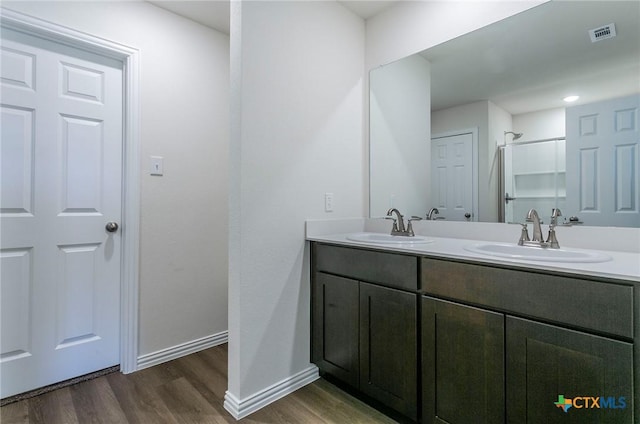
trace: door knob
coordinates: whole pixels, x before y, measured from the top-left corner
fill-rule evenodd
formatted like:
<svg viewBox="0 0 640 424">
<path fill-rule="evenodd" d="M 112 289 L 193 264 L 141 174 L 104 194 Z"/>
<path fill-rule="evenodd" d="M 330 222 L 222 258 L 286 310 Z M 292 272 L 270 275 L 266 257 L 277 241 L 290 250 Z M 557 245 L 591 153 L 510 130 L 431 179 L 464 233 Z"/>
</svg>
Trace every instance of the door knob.
<svg viewBox="0 0 640 424">
<path fill-rule="evenodd" d="M 113 222 L 108 222 L 105 227 L 106 231 L 112 233 L 117 231 L 119 227 L 117 223 L 112 221 Z"/>
</svg>

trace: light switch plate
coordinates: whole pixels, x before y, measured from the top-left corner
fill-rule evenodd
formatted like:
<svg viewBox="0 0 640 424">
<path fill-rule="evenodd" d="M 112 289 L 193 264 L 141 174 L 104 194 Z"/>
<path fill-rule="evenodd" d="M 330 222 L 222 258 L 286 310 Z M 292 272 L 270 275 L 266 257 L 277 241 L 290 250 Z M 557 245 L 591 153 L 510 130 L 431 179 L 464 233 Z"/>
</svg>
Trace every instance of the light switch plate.
<svg viewBox="0 0 640 424">
<path fill-rule="evenodd" d="M 333 193 L 325 193 L 325 212 L 331 212 L 333 211 L 333 207 L 334 197 Z"/>
<path fill-rule="evenodd" d="M 150 159 L 150 175 L 157 176 L 162 176 L 163 174 L 163 157 L 157 156 L 151 156 Z"/>
</svg>

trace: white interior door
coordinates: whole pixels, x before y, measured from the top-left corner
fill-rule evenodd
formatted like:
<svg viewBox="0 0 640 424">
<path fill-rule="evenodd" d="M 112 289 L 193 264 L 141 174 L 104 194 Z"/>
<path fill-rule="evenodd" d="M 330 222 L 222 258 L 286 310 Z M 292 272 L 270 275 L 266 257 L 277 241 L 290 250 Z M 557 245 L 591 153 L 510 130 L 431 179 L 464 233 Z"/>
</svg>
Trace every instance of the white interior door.
<svg viewBox="0 0 640 424">
<path fill-rule="evenodd" d="M 0 248 L 1 286 L 0 390 L 2 398 L 118 364 L 119 360 L 121 231 L 107 232 L 105 226 L 108 221 L 121 222 L 122 190 L 122 116 L 123 90 L 121 62 L 9 30 L 2 30 L 1 102 L 1 244 Z"/>
<path fill-rule="evenodd" d="M 436 217 L 457 221 L 465 221 L 474 220 L 473 213 L 473 134 L 467 133 L 431 139 L 431 179 L 432 207 L 436 207 L 440 213 Z"/>
<path fill-rule="evenodd" d="M 567 108 L 566 116 L 567 130 L 566 148 L 567 152 L 567 211 L 563 211 L 565 216 L 576 215 L 587 225 L 640 227 L 640 131 L 639 124 L 640 94 L 627 97 Z"/>
</svg>

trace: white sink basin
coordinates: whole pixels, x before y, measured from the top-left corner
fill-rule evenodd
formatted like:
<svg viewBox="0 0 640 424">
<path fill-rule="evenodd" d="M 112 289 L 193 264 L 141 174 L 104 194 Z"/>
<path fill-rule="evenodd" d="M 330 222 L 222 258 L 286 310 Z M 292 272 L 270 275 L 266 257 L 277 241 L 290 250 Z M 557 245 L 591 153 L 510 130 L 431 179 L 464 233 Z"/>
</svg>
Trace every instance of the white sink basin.
<svg viewBox="0 0 640 424">
<path fill-rule="evenodd" d="M 433 239 L 429 239 L 423 236 L 419 236 L 417 235 L 412 237 L 402 236 L 394 236 L 389 234 L 375 233 L 368 233 L 364 232 L 362 233 L 357 233 L 349 234 L 346 238 L 352 241 L 367 243 L 386 244 L 417 244 L 430 243 L 434 241 Z"/>
<path fill-rule="evenodd" d="M 468 251 L 498 257 L 526 260 L 556 262 L 593 263 L 610 261 L 612 257 L 598 252 L 567 249 L 557 249 L 521 246 L 515 244 L 499 243 L 481 243 L 465 246 L 464 249 Z"/>
</svg>

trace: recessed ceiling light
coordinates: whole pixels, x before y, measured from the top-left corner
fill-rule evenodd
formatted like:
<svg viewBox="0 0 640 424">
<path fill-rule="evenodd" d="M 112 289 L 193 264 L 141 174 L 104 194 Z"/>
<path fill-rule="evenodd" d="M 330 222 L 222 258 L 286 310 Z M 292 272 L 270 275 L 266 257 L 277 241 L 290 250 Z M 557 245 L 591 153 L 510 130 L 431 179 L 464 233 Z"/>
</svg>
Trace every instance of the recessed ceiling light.
<svg viewBox="0 0 640 424">
<path fill-rule="evenodd" d="M 568 96 L 563 99 L 566 102 L 574 102 L 579 99 L 579 96 L 575 95 L 571 95 L 573 96 Z"/>
</svg>

